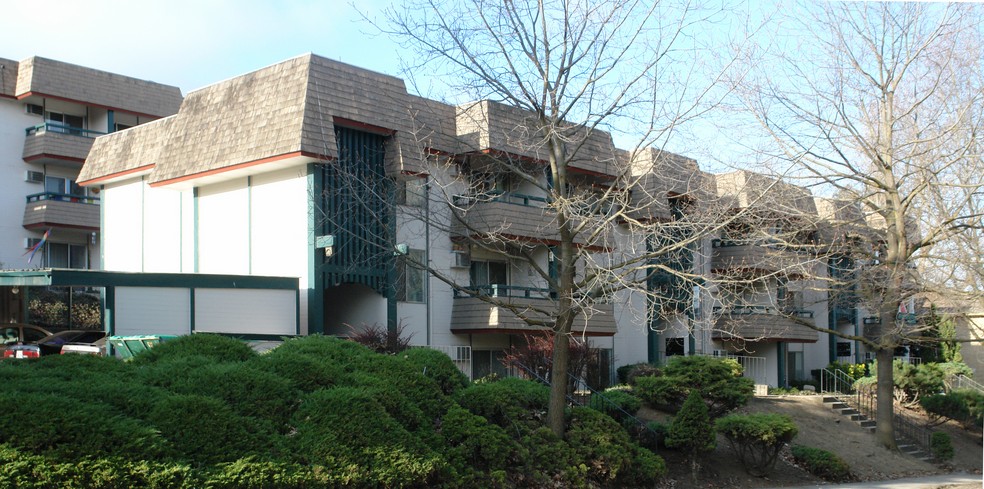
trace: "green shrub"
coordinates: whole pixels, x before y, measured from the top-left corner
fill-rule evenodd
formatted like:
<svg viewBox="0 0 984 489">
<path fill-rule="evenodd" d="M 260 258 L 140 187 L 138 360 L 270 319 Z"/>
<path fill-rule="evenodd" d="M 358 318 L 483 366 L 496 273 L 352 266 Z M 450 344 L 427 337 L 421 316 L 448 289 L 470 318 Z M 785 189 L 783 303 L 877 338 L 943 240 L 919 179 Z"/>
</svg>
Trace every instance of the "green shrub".
<svg viewBox="0 0 984 489">
<path fill-rule="evenodd" d="M 173 395 L 162 398 L 149 413 L 148 419 L 164 438 L 170 442 L 178 459 L 191 461 L 200 464 L 230 462 L 253 453 L 267 453 L 272 451 L 273 435 L 266 426 L 248 418 L 237 415 L 229 405 L 215 398 L 196 395 Z"/>
<path fill-rule="evenodd" d="M 614 389 L 616 390 L 607 390 L 602 393 L 594 393 L 589 400 L 589 407 L 604 413 L 619 421 L 635 415 L 642 406 L 642 401 L 632 393 L 622 390 Z"/>
<path fill-rule="evenodd" d="M 788 416 L 775 414 L 750 414 L 748 415 L 729 415 L 719 419 L 715 423 L 715 429 L 727 439 L 744 467 L 749 474 L 756 477 L 764 477 L 772 470 L 783 446 L 791 441 L 797 435 L 797 428 Z"/>
<path fill-rule="evenodd" d="M 665 464 L 651 453 L 643 450 L 631 441 L 626 431 L 613 419 L 593 409 L 578 407 L 572 410 L 566 434 L 566 440 L 575 454 L 575 463 L 582 464 L 588 468 L 587 477 L 595 483 L 602 486 L 611 484 L 635 486 L 653 485 L 658 478 L 665 474 Z M 650 456 L 641 455 L 647 452 Z"/>
<path fill-rule="evenodd" d="M 844 373 L 853 380 L 857 380 L 867 376 L 868 374 L 868 367 L 865 363 L 857 364 L 841 362 L 831 362 L 827 368 L 828 370 L 839 371 Z M 876 371 L 873 366 L 871 372 Z"/>
<path fill-rule="evenodd" d="M 831 452 L 822 449 L 798 445 L 794 445 L 791 450 L 793 456 L 797 463 L 804 467 L 810 473 L 825 480 L 833 482 L 843 482 L 851 479 L 850 469 L 847 463 L 836 455 Z"/>
<path fill-rule="evenodd" d="M 27 454 L 4 445 L 0 445 L 0 487 L 15 487 L 21 489 L 45 489 L 54 487 L 70 489 L 113 488 L 123 488 L 138 487 L 152 489 L 166 489 L 186 487 L 200 487 L 192 469 L 184 465 L 143 461 L 130 461 L 117 458 L 88 459 L 66 462 L 58 462 L 42 456 Z"/>
<path fill-rule="evenodd" d="M 133 363 L 137 365 L 144 365 L 162 361 L 168 361 L 183 357 L 195 356 L 204 357 L 216 362 L 242 362 L 250 359 L 258 355 L 245 343 L 237 339 L 216 334 L 203 333 L 183 336 L 160 343 L 153 348 L 149 349 L 134 356 Z"/>
<path fill-rule="evenodd" d="M 954 449 L 949 435 L 944 432 L 933 432 L 931 436 L 930 447 L 932 455 L 939 461 L 947 461 L 953 458 L 954 454 Z"/>
<path fill-rule="evenodd" d="M 173 378 L 169 390 L 179 394 L 198 395 L 216 398 L 229 405 L 241 415 L 263 418 L 278 423 L 284 423 L 290 416 L 299 399 L 299 394 L 288 380 L 269 372 L 254 368 L 248 364 L 236 363 L 207 363 L 188 371 L 184 375 Z"/>
<path fill-rule="evenodd" d="M 925 397 L 920 400 L 920 404 L 931 417 L 938 418 L 951 419 L 968 428 L 972 426 L 981 427 L 984 413 L 984 394 L 972 389 L 958 389 L 946 394 L 938 394 Z"/>
<path fill-rule="evenodd" d="M 310 487 L 322 487 L 327 485 L 324 478 L 317 476 L 311 467 L 307 467 L 294 463 L 262 461 L 249 457 L 229 463 L 220 464 L 210 469 L 201 485 L 210 489 L 288 489 Z"/>
<path fill-rule="evenodd" d="M 691 474 L 693 482 L 696 483 L 698 470 L 698 458 L 701 453 L 713 450 L 716 445 L 714 427 L 710 419 L 707 406 L 696 389 L 690 391 L 686 401 L 671 423 L 666 439 L 667 446 L 679 449 L 686 454 L 691 463 Z"/>
<path fill-rule="evenodd" d="M 514 378 L 507 378 L 496 382 L 472 385 L 458 392 L 455 398 L 460 405 L 474 414 L 484 417 L 490 422 L 505 428 L 514 428 L 518 423 L 532 429 L 542 425 L 542 418 L 546 413 L 549 397 L 549 388 L 535 382 Z"/>
<path fill-rule="evenodd" d="M 745 404 L 755 391 L 752 379 L 736 376 L 734 365 L 717 358 L 698 356 L 675 356 L 663 370 L 663 375 L 656 377 L 640 377 L 636 379 L 635 391 L 640 398 L 649 404 L 660 409 L 674 412 L 679 411 L 691 391 L 696 391 L 707 404 L 710 417 L 717 417 Z"/>
<path fill-rule="evenodd" d="M 135 459 L 157 459 L 166 453 L 166 444 L 151 426 L 134 419 L 122 416 L 112 407 L 106 404 L 86 401 L 60 395 L 31 392 L 9 392 L 0 397 L 0 442 L 30 453 L 52 457 L 57 460 L 77 460 L 83 457 L 100 457 L 117 456 Z"/>
<path fill-rule="evenodd" d="M 296 431 L 287 441 L 289 450 L 295 461 L 304 465 L 323 465 L 333 486 L 373 487 L 422 486 L 445 472 L 444 460 L 400 424 L 378 400 L 378 393 L 371 388 L 351 387 L 318 390 L 305 396 L 290 422 Z"/>
<path fill-rule="evenodd" d="M 638 363 L 634 364 L 624 365 L 617 368 L 616 372 L 620 384 L 633 384 L 635 378 L 643 376 L 655 376 L 661 374 L 661 370 L 656 365 L 648 363 Z"/>
<path fill-rule="evenodd" d="M 441 389 L 444 394 L 451 395 L 469 385 L 468 377 L 464 375 L 447 355 L 437 350 L 426 348 L 413 348 L 403 352 L 401 357 L 423 376 L 433 379 Z"/>
<path fill-rule="evenodd" d="M 915 366 L 897 359 L 893 364 L 895 386 L 904 393 L 908 400 L 918 400 L 925 396 L 943 393 L 947 389 L 946 380 L 958 374 L 969 375 L 973 373 L 965 363 L 926 363 Z"/>
<path fill-rule="evenodd" d="M 516 459 L 517 444 L 498 426 L 489 423 L 483 418 L 473 414 L 459 406 L 452 406 L 441 420 L 441 434 L 443 441 L 443 446 L 449 462 L 460 473 L 475 469 L 485 472 L 492 470 L 504 470 L 509 468 L 510 462 Z"/>
<path fill-rule="evenodd" d="M 552 485 L 557 485 L 563 487 L 577 487 L 586 485 L 586 470 L 577 470 L 576 456 L 567 442 L 555 436 L 549 428 L 541 426 L 522 436 L 519 440 L 518 458 L 517 463 L 510 471 L 511 477 L 511 482 L 520 487 L 546 487 Z"/>
<path fill-rule="evenodd" d="M 634 438 L 639 445 L 654 452 L 661 448 L 667 448 L 665 440 L 669 430 L 669 424 L 656 421 L 649 421 L 642 424 L 634 420 L 629 419 L 623 421 L 623 425 L 628 433 Z"/>
<path fill-rule="evenodd" d="M 312 392 L 319 389 L 333 387 L 343 380 L 346 374 L 340 365 L 320 359 L 315 356 L 297 354 L 282 347 L 278 347 L 265 354 L 254 359 L 249 362 L 251 367 L 270 372 L 283 378 L 291 383 L 294 389 L 303 392 Z"/>
</svg>

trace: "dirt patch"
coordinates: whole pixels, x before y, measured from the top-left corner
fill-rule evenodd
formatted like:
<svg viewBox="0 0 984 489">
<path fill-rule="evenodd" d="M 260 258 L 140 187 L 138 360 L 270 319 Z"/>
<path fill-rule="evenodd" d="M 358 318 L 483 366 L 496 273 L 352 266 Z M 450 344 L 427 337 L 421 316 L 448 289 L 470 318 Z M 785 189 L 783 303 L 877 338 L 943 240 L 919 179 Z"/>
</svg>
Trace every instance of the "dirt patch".
<svg viewBox="0 0 984 489">
<path fill-rule="evenodd" d="M 937 465 L 882 448 L 873 435 L 823 404 L 820 396 L 755 397 L 739 413 L 775 413 L 789 415 L 798 428 L 798 434 L 792 443 L 824 449 L 835 453 L 847 462 L 856 480 L 886 480 L 958 471 L 981 474 L 982 456 L 981 434 L 968 432 L 951 423 L 934 428 L 949 433 L 955 449 L 955 458 L 948 465 Z M 700 478 L 696 486 L 690 481 L 689 465 L 679 453 L 665 448 L 659 452 L 666 459 L 669 473 L 660 488 L 747 488 L 786 487 L 818 484 L 823 482 L 793 464 L 788 454 L 778 461 L 772 473 L 762 479 L 747 475 L 726 439 L 719 436 L 716 450 L 702 457 Z M 642 418 L 668 422 L 669 415 L 644 408 L 638 415 Z"/>
</svg>

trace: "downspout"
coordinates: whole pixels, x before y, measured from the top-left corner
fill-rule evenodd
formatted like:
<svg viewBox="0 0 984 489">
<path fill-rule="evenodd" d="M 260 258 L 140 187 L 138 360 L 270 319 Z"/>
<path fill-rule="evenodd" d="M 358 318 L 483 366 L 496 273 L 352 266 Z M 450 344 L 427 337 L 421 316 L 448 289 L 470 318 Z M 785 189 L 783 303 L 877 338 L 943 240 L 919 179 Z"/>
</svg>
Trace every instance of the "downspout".
<svg viewBox="0 0 984 489">
<path fill-rule="evenodd" d="M 430 228 L 430 215 L 429 194 L 430 190 L 429 181 L 429 176 L 425 176 L 424 192 L 425 196 L 424 208 L 425 220 L 424 218 L 425 230 L 425 253 L 424 260 L 428 270 L 431 266 L 430 253 L 431 249 Z M 432 346 L 432 332 L 431 328 L 432 316 L 431 318 L 432 308 L 431 303 L 432 299 L 431 292 L 431 274 L 426 272 L 425 293 L 425 328 L 426 346 Z"/>
</svg>

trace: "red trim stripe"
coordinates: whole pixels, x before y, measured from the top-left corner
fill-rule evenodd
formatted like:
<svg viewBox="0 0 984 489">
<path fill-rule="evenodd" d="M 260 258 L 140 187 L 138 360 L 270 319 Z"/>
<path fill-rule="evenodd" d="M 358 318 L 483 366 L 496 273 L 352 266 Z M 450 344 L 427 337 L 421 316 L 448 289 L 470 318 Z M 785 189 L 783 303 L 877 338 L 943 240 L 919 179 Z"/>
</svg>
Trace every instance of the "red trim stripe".
<svg viewBox="0 0 984 489">
<path fill-rule="evenodd" d="M 264 158 L 197 173 L 151 183 L 150 187 L 157 187 L 164 186 L 228 172 L 247 168 L 285 159 L 302 156 L 323 160 L 331 160 L 330 156 L 320 155 L 304 151 L 297 151 L 280 155 Z"/>
<path fill-rule="evenodd" d="M 113 173 L 99 177 L 84 181 L 76 182 L 81 186 L 89 186 L 101 182 L 148 170 L 153 169 L 156 164 L 149 164 L 127 170 Z"/>
</svg>

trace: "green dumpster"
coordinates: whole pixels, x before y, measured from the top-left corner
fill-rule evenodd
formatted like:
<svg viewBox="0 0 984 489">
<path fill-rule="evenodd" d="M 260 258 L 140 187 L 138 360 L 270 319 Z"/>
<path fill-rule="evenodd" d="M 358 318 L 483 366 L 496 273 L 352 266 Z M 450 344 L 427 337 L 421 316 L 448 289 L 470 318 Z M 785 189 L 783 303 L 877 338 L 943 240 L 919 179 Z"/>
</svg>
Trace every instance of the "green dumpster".
<svg viewBox="0 0 984 489">
<path fill-rule="evenodd" d="M 112 336 L 107 339 L 119 356 L 125 360 L 131 359 L 133 356 L 153 347 L 160 343 L 178 337 L 175 335 L 135 335 L 133 336 Z"/>
</svg>

